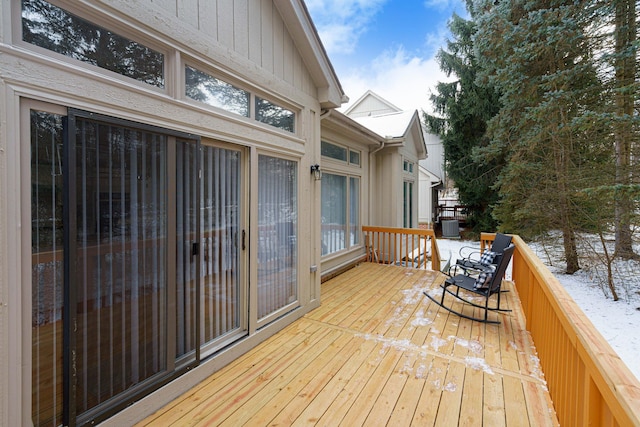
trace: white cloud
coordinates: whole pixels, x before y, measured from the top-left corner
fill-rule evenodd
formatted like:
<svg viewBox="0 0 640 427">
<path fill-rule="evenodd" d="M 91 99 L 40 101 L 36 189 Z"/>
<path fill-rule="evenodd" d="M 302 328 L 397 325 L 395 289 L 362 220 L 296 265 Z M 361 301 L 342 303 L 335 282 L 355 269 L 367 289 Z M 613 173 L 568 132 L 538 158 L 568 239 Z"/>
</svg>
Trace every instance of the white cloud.
<svg viewBox="0 0 640 427">
<path fill-rule="evenodd" d="M 365 32 L 377 13 L 387 0 L 307 0 L 306 4 L 317 28 L 320 37 L 329 55 L 334 54 L 348 54 L 355 50 L 360 36 Z"/>
<path fill-rule="evenodd" d="M 444 10 L 451 9 L 463 3 L 459 0 L 426 0 L 424 3 L 425 7 L 429 9 L 437 9 Z"/>
<path fill-rule="evenodd" d="M 362 96 L 367 90 L 371 90 L 384 98 L 401 109 L 424 111 L 431 113 L 433 109 L 430 100 L 430 96 L 438 82 L 452 80 L 441 71 L 435 58 L 422 58 L 418 56 L 407 54 L 404 49 L 401 47 L 394 51 L 386 51 L 365 67 L 351 70 L 339 76 L 343 89 L 350 99 L 349 103 L 342 106 L 341 110 L 345 110 L 353 102 Z"/>
</svg>

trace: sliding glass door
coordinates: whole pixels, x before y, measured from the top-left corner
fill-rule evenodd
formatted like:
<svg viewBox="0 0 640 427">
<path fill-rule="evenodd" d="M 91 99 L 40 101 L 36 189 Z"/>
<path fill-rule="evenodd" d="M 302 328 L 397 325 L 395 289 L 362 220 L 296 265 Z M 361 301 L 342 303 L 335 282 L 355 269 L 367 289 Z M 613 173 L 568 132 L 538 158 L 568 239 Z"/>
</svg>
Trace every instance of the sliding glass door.
<svg viewBox="0 0 640 427">
<path fill-rule="evenodd" d="M 67 250 L 74 254 L 74 263 L 69 266 L 69 287 L 66 291 L 71 305 L 66 311 L 74 323 L 75 341 L 69 363 L 76 374 L 74 396 L 76 413 L 81 414 L 158 374 L 167 370 L 167 348 L 168 244 L 167 161 L 168 139 L 166 135 L 115 124 L 98 122 L 90 118 L 75 116 L 69 159 L 76 162 L 68 169 L 70 211 Z M 180 212 L 190 207 L 178 206 Z M 179 271 L 188 268 L 182 265 Z"/>
<path fill-rule="evenodd" d="M 246 332 L 247 316 L 243 316 L 246 310 L 245 298 L 246 292 L 242 286 L 241 261 L 241 250 L 246 241 L 246 234 L 241 226 L 243 219 L 242 181 L 241 177 L 242 151 L 214 146 L 202 145 L 202 178 L 200 182 L 201 203 L 200 208 L 201 238 L 202 246 L 201 255 L 201 317 L 200 340 L 203 345 L 203 356 L 217 349 Z"/>
<path fill-rule="evenodd" d="M 241 258 L 245 238 L 242 185 L 242 150 L 200 144 L 199 140 L 183 134 L 80 111 L 56 113 L 28 109 L 30 142 L 32 250 L 32 324 L 31 357 L 32 421 L 35 426 L 72 425 L 97 421 L 144 395 L 233 340 L 246 335 L 248 318 Z"/>
<path fill-rule="evenodd" d="M 51 110 L 28 107 L 41 104 L 25 102 L 25 133 L 30 134 L 31 242 L 31 358 L 32 421 L 35 426 L 90 424 L 106 418 L 198 364 L 202 360 L 248 334 L 250 318 L 257 329 L 299 306 L 298 259 L 298 161 L 261 154 L 257 155 L 258 181 L 254 185 L 257 202 L 256 257 L 257 281 L 249 286 L 246 272 L 249 237 L 246 229 L 248 192 L 246 150 L 227 144 L 200 140 L 184 133 L 52 105 Z M 249 317 L 249 290 L 254 290 L 258 302 L 255 317 Z"/>
</svg>

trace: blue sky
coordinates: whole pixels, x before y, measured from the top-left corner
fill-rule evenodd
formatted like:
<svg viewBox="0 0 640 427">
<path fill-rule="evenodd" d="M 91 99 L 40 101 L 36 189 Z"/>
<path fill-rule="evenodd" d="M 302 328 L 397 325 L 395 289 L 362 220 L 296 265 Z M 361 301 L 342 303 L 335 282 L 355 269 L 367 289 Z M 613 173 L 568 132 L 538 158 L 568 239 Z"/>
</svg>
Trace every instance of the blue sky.
<svg viewBox="0 0 640 427">
<path fill-rule="evenodd" d="M 467 16 L 463 0 L 305 0 L 307 6 L 343 88 L 350 99 L 350 103 L 343 105 L 342 111 L 370 89 L 400 108 L 432 111 L 429 96 L 438 81 L 444 81 L 448 78 L 441 72 L 434 57 L 448 36 L 447 23 L 454 11 L 462 16 Z"/>
</svg>

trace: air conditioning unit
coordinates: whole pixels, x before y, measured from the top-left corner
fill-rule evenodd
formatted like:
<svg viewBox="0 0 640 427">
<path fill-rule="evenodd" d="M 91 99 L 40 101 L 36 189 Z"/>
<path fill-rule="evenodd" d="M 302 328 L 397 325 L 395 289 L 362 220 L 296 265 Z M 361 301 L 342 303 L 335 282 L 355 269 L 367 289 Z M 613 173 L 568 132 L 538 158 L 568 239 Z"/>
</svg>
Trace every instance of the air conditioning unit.
<svg viewBox="0 0 640 427">
<path fill-rule="evenodd" d="M 459 229 L 459 225 L 458 220 L 442 220 L 442 238 L 460 238 Z"/>
</svg>

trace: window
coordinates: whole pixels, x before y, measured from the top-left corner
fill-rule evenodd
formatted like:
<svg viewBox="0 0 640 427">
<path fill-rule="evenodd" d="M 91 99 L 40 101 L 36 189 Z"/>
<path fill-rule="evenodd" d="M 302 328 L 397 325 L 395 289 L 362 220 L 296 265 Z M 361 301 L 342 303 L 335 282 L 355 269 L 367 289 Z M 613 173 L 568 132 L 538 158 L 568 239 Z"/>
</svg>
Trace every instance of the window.
<svg viewBox="0 0 640 427">
<path fill-rule="evenodd" d="M 189 66 L 185 66 L 185 81 L 186 96 L 196 100 L 221 109 L 247 117 L 249 117 L 249 112 L 250 93 Z"/>
<path fill-rule="evenodd" d="M 347 160 L 347 149 L 343 147 L 323 141 L 321 143 L 321 155 L 330 158 L 346 162 Z"/>
<path fill-rule="evenodd" d="M 350 240 L 350 245 L 353 246 L 360 243 L 360 178 L 356 177 L 350 177 L 349 180 L 350 184 L 349 191 L 349 212 L 350 222 L 349 224 L 350 228 L 349 232 Z"/>
<path fill-rule="evenodd" d="M 349 150 L 349 162 L 351 165 L 355 165 L 360 166 L 360 153 L 359 151 Z"/>
<path fill-rule="evenodd" d="M 280 106 L 276 105 L 265 99 L 255 96 L 255 118 L 256 120 L 287 131 L 292 133 L 295 132 L 295 113 Z"/>
<path fill-rule="evenodd" d="M 258 280 L 258 319 L 266 323 L 298 300 L 297 260 L 297 163 L 293 161 L 259 154 L 258 165 L 259 182 L 258 191 Z"/>
<path fill-rule="evenodd" d="M 360 151 L 353 150 L 334 144 L 325 141 L 321 141 L 321 155 L 325 157 L 340 161 L 345 162 L 350 165 L 355 166 L 360 166 Z"/>
<path fill-rule="evenodd" d="M 403 169 L 404 171 L 409 173 L 413 173 L 414 167 L 414 163 L 406 160 L 404 160 L 403 163 Z"/>
<path fill-rule="evenodd" d="M 322 206 L 321 210 L 322 222 L 321 228 L 322 240 L 322 255 L 326 255 L 344 250 L 360 243 L 360 228 L 359 213 L 360 199 L 360 179 L 356 177 L 349 177 L 332 173 L 324 173 L 322 180 Z"/>
<path fill-rule="evenodd" d="M 409 181 L 404 181 L 403 186 L 403 228 L 414 228 L 413 197 L 413 189 L 414 183 Z"/>
<path fill-rule="evenodd" d="M 22 37 L 24 41 L 49 50 L 163 89 L 165 84 L 164 73 L 164 55 L 144 45 L 121 36 L 72 14 L 43 0 L 22 0 Z"/>
</svg>

